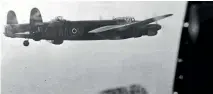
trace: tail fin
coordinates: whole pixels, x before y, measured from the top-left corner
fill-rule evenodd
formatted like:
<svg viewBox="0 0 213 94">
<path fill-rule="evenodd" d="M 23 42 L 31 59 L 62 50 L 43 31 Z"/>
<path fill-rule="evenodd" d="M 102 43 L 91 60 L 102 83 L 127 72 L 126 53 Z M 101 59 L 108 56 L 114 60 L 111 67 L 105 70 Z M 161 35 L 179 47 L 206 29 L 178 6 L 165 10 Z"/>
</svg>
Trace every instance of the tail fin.
<svg viewBox="0 0 213 94">
<path fill-rule="evenodd" d="M 11 10 L 10 10 L 7 15 L 7 24 L 18 24 L 18 23 L 15 12 Z"/>
<path fill-rule="evenodd" d="M 34 8 L 31 10 L 30 17 L 30 24 L 33 25 L 38 25 L 43 23 L 42 17 L 40 12 L 38 8 Z"/>
</svg>

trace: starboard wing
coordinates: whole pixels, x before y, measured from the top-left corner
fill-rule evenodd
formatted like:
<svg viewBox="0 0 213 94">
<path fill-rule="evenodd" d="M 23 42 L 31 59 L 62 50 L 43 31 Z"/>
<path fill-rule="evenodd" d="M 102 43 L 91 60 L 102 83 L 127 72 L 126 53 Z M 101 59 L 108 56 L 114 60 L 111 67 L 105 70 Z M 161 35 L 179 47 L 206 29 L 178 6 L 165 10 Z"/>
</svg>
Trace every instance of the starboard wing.
<svg viewBox="0 0 213 94">
<path fill-rule="evenodd" d="M 158 16 L 153 18 L 147 19 L 143 21 L 139 21 L 125 24 L 121 25 L 113 25 L 103 26 L 92 30 L 87 33 L 100 33 L 101 32 L 113 30 L 121 28 L 128 28 L 137 26 L 141 26 L 146 25 L 151 23 L 165 18 L 174 15 L 172 14 L 168 14 L 166 15 Z"/>
</svg>

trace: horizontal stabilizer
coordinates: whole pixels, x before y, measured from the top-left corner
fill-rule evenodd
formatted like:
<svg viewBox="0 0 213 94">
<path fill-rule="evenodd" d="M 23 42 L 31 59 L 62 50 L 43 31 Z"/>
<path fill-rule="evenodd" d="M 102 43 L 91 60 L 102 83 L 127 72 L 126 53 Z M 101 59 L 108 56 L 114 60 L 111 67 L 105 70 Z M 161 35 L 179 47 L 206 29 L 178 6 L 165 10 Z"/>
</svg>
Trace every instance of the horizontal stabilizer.
<svg viewBox="0 0 213 94">
<path fill-rule="evenodd" d="M 31 10 L 30 17 L 30 24 L 33 25 L 39 25 L 43 23 L 42 17 L 40 12 L 38 8 L 34 8 Z"/>
<path fill-rule="evenodd" d="M 10 10 L 7 15 L 7 24 L 18 24 L 18 23 L 15 12 L 11 10 Z"/>
</svg>

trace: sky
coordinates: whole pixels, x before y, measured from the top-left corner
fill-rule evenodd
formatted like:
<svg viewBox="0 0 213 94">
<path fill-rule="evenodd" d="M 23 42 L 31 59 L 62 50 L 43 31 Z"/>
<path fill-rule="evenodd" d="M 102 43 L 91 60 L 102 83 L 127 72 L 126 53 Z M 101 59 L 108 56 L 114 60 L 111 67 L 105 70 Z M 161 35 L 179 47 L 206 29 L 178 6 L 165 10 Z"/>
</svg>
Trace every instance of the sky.
<svg viewBox="0 0 213 94">
<path fill-rule="evenodd" d="M 4 1 L 0 4 L 0 22 L 2 58 L 1 67 L 1 90 L 2 94 L 57 94 L 61 93 L 66 94 L 97 94 L 101 91 L 110 88 L 122 86 L 127 86 L 135 83 L 141 85 L 146 88 L 149 94 L 171 94 L 176 64 L 176 60 L 183 20 L 186 6 L 186 2 L 180 1 L 145 1 L 132 1 L 126 2 L 116 1 L 89 2 L 83 1 L 79 2 L 59 1 L 43 1 L 39 0 L 31 2 L 27 1 L 24 2 L 20 1 Z M 36 7 L 40 10 L 44 21 L 49 21 L 57 16 L 62 16 L 66 19 L 71 21 L 78 20 L 99 20 L 100 15 L 102 19 L 112 19 L 113 17 L 132 16 L 137 20 L 144 20 L 156 16 L 173 13 L 175 15 L 157 22 L 162 25 L 162 27 L 157 36 L 149 37 L 145 36 L 140 38 L 132 38 L 127 40 L 109 41 L 111 40 L 97 41 L 89 41 L 85 42 L 81 41 L 66 41 L 61 45 L 54 45 L 44 40 L 38 42 L 31 40 L 29 47 L 24 47 L 23 44 L 24 39 L 16 39 L 8 38 L 3 35 L 7 12 L 10 10 L 14 10 L 16 14 L 19 23 L 29 23 L 29 17 L 31 9 Z"/>
</svg>

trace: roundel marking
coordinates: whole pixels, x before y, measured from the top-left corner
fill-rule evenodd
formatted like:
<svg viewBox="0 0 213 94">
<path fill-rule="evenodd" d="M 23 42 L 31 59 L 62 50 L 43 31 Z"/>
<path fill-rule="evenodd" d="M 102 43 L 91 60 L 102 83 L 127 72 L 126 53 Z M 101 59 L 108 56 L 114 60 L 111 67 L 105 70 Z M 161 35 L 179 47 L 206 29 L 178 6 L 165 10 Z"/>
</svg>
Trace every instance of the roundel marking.
<svg viewBox="0 0 213 94">
<path fill-rule="evenodd" d="M 73 28 L 72 31 L 73 34 L 76 34 L 77 33 L 77 29 L 75 28 Z"/>
</svg>

